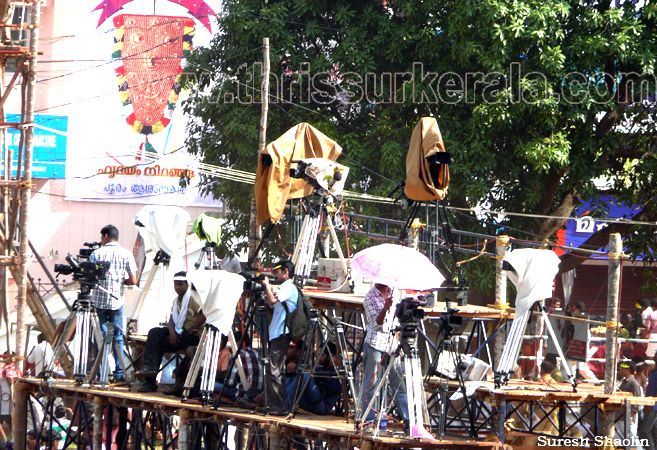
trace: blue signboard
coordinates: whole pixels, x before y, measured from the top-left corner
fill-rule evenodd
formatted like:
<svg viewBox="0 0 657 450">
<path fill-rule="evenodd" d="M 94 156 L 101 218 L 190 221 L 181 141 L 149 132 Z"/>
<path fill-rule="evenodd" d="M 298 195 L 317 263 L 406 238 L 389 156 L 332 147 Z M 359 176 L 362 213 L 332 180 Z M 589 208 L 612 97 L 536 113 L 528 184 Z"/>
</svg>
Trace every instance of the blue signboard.
<svg viewBox="0 0 657 450">
<path fill-rule="evenodd" d="M 602 228 L 607 226 L 609 219 L 630 219 L 640 211 L 640 207 L 631 207 L 617 201 L 614 197 L 608 196 L 601 196 L 594 200 L 583 201 L 582 205 L 578 206 L 574 212 L 577 219 L 567 221 L 565 240 L 564 246 L 578 248 L 595 232 Z M 607 256 L 595 255 L 594 258 L 603 259 L 607 259 Z M 602 251 L 607 251 L 607 247 L 598 250 Z M 604 218 L 604 221 L 594 219 L 596 218 Z"/>
<path fill-rule="evenodd" d="M 44 115 L 35 115 L 35 121 L 33 147 L 33 159 L 32 178 L 65 178 L 65 171 L 67 148 L 68 117 L 64 116 Z M 13 152 L 12 172 L 15 176 L 17 164 L 18 152 L 20 140 L 20 131 L 9 127 L 6 131 L 7 149 Z M 20 122 L 20 114 L 7 114 L 7 122 Z"/>
</svg>

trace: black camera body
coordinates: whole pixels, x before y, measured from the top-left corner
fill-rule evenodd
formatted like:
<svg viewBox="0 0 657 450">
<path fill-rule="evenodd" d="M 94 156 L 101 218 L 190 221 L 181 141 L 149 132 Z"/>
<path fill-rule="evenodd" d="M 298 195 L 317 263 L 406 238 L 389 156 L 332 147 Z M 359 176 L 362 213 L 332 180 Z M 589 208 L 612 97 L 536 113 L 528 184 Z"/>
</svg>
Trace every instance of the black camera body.
<svg viewBox="0 0 657 450">
<path fill-rule="evenodd" d="M 243 272 L 240 274 L 246 278 L 243 284 L 243 291 L 248 294 L 255 296 L 264 296 L 265 288 L 262 281 L 266 275 L 261 274 L 257 275 L 253 273 L 249 272 Z"/>
<path fill-rule="evenodd" d="M 83 245 L 86 247 L 79 250 L 78 258 L 87 259 L 90 257 L 94 250 L 95 250 L 101 247 L 101 243 L 99 242 L 85 242 Z"/>
<path fill-rule="evenodd" d="M 401 324 L 415 323 L 416 324 L 420 322 L 425 316 L 425 311 L 419 307 L 426 306 L 427 301 L 421 296 L 416 299 L 411 297 L 403 299 L 397 304 L 395 314 Z"/>
<path fill-rule="evenodd" d="M 73 279 L 78 280 L 82 283 L 96 283 L 99 281 L 104 280 L 107 272 L 110 266 L 110 262 L 101 262 L 81 261 L 68 254 L 66 258 L 67 264 L 55 264 L 54 270 L 57 274 L 68 275 L 73 275 Z"/>
</svg>

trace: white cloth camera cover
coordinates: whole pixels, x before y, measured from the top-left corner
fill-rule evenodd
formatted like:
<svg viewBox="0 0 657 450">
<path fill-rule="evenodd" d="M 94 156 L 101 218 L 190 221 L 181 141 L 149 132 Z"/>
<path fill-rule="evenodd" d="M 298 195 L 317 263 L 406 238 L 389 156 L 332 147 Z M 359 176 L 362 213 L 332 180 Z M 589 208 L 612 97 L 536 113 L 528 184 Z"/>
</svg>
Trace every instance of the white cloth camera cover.
<svg viewBox="0 0 657 450">
<path fill-rule="evenodd" d="M 182 207 L 168 206 L 144 206 L 136 215 L 134 219 L 135 225 L 138 221 L 142 226 L 138 226 L 139 234 L 143 237 L 146 247 L 155 251 L 162 250 L 170 256 L 184 243 L 187 225 L 191 220 L 189 215 Z"/>
<path fill-rule="evenodd" d="M 243 285 L 245 278 L 240 275 L 221 270 L 196 270 L 188 272 L 187 276 L 189 284 L 194 286 L 195 290 L 192 290 L 192 295 L 197 302 L 202 308 L 206 319 L 206 323 L 211 325 L 218 329 L 220 333 L 227 335 L 230 330 L 235 313 L 237 304 L 243 291 Z"/>
<path fill-rule="evenodd" d="M 552 297 L 553 289 L 553 282 L 558 270 L 560 259 L 553 251 L 537 249 L 519 249 L 509 253 L 504 258 L 516 271 L 507 271 L 507 276 L 513 283 L 517 289 L 516 304 L 516 314 L 522 314 L 531 308 L 536 301 Z"/>
</svg>

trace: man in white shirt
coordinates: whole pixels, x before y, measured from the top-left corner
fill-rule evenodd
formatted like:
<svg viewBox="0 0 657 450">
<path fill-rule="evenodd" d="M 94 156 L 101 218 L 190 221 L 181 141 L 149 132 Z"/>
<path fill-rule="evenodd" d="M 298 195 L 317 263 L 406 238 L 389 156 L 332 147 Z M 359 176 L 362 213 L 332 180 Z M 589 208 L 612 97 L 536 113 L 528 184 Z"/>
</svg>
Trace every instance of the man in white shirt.
<svg viewBox="0 0 657 450">
<path fill-rule="evenodd" d="M 239 274 L 242 270 L 240 262 L 235 253 L 229 250 L 223 243 L 220 249 L 224 256 L 220 264 L 220 269 L 233 273 Z"/>
<path fill-rule="evenodd" d="M 151 329 L 148 334 L 144 354 L 144 368 L 137 372 L 136 376 L 144 379 L 144 384 L 139 388 L 139 392 L 157 392 L 156 377 L 164 354 L 176 352 L 198 345 L 200 337 L 198 331 L 205 321 L 201 308 L 196 302 L 191 294 L 192 290 L 187 280 L 186 272 L 182 271 L 174 274 L 174 289 L 177 295 L 173 302 L 170 318 L 166 327 L 159 327 Z"/>
<path fill-rule="evenodd" d="M 27 362 L 35 365 L 34 375 L 39 377 L 53 358 L 53 350 L 49 343 L 45 339 L 44 333 L 40 333 L 37 337 L 37 345 L 33 347 L 27 358 Z"/>
</svg>

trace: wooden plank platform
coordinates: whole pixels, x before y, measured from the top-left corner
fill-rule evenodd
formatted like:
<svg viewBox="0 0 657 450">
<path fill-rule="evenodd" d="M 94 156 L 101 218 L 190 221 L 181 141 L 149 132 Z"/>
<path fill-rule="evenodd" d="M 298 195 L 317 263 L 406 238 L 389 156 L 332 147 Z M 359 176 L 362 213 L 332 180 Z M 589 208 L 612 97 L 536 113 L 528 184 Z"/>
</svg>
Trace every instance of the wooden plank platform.
<svg viewBox="0 0 657 450">
<path fill-rule="evenodd" d="M 577 391 L 573 392 L 572 384 L 566 383 L 554 383 L 537 382 L 511 379 L 507 385 L 495 390 L 494 382 L 484 382 L 477 390 L 478 398 L 489 400 L 494 400 L 504 396 L 507 401 L 538 401 L 542 403 L 563 402 L 578 402 L 594 404 L 603 404 L 606 409 L 617 409 L 623 407 L 626 401 L 636 405 L 655 405 L 655 397 L 632 397 L 629 392 L 618 391 L 613 395 L 604 394 L 604 387 L 587 384 L 581 384 L 577 386 Z M 458 387 L 458 383 L 450 380 L 449 385 L 454 390 Z M 432 381 L 437 385 L 440 382 L 436 379 Z M 430 382 L 428 388 L 432 387 Z"/>
<path fill-rule="evenodd" d="M 319 309 L 333 308 L 357 310 L 362 312 L 363 306 L 364 294 L 358 294 L 319 292 L 312 289 L 304 289 L 304 293 L 308 296 L 315 307 Z M 458 306 L 453 302 L 450 307 L 458 309 L 457 315 L 468 318 L 509 319 L 513 318 L 513 313 L 508 310 L 498 309 L 493 307 L 473 305 Z M 427 317 L 438 317 L 447 311 L 445 302 L 436 302 L 434 308 L 430 309 L 423 308 Z"/>
<path fill-rule="evenodd" d="M 138 386 L 102 388 L 98 386 L 76 386 L 72 380 L 50 380 L 46 382 L 40 379 L 28 378 L 23 380 L 34 392 L 46 386 L 61 396 L 70 396 L 82 398 L 102 397 L 113 403 L 136 407 L 174 411 L 187 410 L 196 416 L 211 417 L 220 422 L 230 421 L 234 423 L 257 423 L 265 428 L 276 423 L 283 433 L 300 434 L 308 436 L 327 436 L 334 440 L 340 440 L 347 443 L 348 448 L 361 445 L 364 441 L 370 441 L 375 448 L 437 448 L 482 448 L 501 449 L 503 445 L 493 440 L 486 440 L 484 435 L 477 440 L 447 436 L 437 442 L 425 442 L 404 437 L 401 431 L 392 432 L 388 431 L 387 435 L 374 437 L 354 429 L 354 424 L 341 417 L 335 416 L 318 416 L 299 413 L 293 418 L 289 419 L 280 417 L 266 416 L 236 407 L 223 407 L 216 409 L 189 402 L 183 403 L 177 398 L 158 393 L 136 393 Z"/>
</svg>

